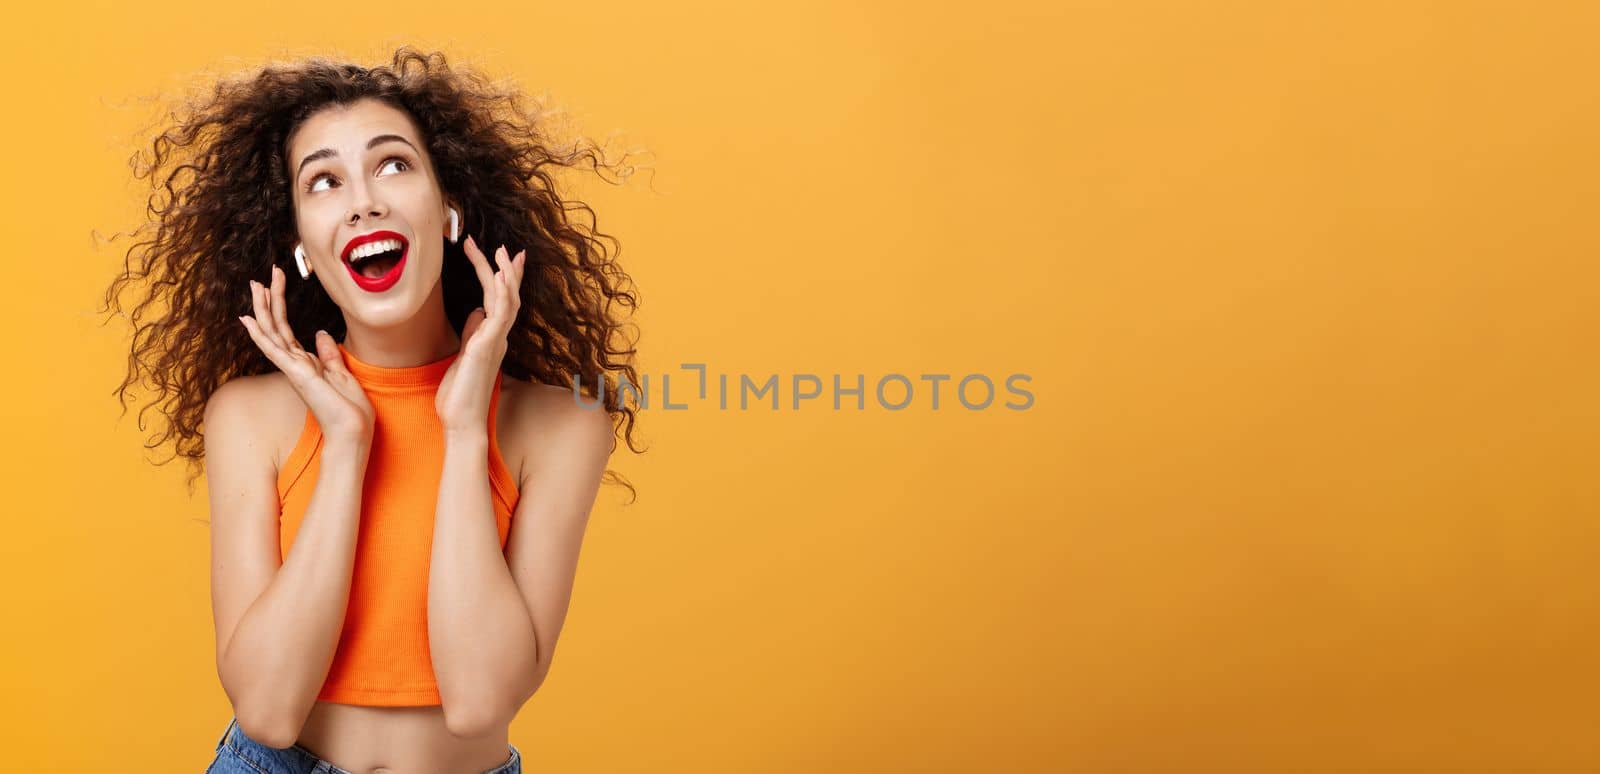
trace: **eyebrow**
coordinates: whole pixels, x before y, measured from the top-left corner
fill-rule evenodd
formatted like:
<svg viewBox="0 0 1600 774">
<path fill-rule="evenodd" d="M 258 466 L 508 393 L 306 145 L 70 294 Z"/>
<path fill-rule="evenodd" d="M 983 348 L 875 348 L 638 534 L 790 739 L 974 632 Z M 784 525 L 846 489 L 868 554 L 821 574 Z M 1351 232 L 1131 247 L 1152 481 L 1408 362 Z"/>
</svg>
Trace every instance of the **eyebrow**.
<svg viewBox="0 0 1600 774">
<path fill-rule="evenodd" d="M 325 147 L 309 154 L 302 160 L 296 173 L 297 180 L 309 163 L 326 158 L 335 157 L 339 154 L 334 149 Z M 411 147 L 413 151 L 417 151 L 416 147 L 408 140 L 400 135 L 392 134 L 377 135 L 368 141 L 366 148 L 370 150 L 380 144 L 387 142 L 399 141 Z"/>
</svg>

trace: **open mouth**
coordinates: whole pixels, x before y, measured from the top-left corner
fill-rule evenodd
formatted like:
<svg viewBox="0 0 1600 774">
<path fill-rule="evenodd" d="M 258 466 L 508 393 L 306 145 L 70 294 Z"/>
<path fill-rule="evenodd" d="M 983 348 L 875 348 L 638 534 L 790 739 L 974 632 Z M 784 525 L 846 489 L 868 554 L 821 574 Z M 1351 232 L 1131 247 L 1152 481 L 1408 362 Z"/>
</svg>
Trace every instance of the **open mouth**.
<svg viewBox="0 0 1600 774">
<path fill-rule="evenodd" d="M 408 250 L 405 240 L 398 238 L 387 238 L 364 244 L 353 250 L 345 261 L 347 267 L 356 283 L 365 290 L 374 291 L 385 290 L 396 282 L 402 273 Z"/>
</svg>

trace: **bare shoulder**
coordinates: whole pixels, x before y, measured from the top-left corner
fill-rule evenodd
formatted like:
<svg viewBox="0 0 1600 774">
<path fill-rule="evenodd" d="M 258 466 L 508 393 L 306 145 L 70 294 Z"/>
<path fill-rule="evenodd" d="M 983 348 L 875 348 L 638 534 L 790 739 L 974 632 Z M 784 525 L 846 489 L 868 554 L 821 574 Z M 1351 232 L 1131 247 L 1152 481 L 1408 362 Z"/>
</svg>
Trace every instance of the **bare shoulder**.
<svg viewBox="0 0 1600 774">
<path fill-rule="evenodd" d="M 503 457 L 517 473 L 519 487 L 553 454 L 568 456 L 575 454 L 609 454 L 612 442 L 613 427 L 610 415 L 592 399 L 584 398 L 580 403 L 570 388 L 521 380 L 506 374 L 502 381 L 501 394 L 496 423 Z"/>
<path fill-rule="evenodd" d="M 244 431 L 262 438 L 275 469 L 280 468 L 298 439 L 304 424 L 307 408 L 284 373 L 276 372 L 232 378 L 214 392 L 207 408 L 208 422 L 214 407 L 225 421 L 244 423 Z"/>
</svg>

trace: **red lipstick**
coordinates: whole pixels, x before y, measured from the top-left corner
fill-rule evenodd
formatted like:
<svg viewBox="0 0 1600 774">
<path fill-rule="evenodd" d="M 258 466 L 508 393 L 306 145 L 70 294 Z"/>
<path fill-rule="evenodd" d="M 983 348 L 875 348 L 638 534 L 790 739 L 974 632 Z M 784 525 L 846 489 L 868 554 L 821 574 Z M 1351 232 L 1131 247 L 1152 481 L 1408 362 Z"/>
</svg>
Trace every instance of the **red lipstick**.
<svg viewBox="0 0 1600 774">
<path fill-rule="evenodd" d="M 401 234 L 388 230 L 379 230 L 353 238 L 346 245 L 341 253 L 342 260 L 356 285 L 369 292 L 381 292 L 393 286 L 401 276 L 409 253 L 409 241 Z M 393 266 L 381 276 L 375 278 L 367 277 L 358 272 L 349 259 L 353 250 L 365 244 L 390 239 L 398 241 L 401 246 L 401 255 Z"/>
</svg>

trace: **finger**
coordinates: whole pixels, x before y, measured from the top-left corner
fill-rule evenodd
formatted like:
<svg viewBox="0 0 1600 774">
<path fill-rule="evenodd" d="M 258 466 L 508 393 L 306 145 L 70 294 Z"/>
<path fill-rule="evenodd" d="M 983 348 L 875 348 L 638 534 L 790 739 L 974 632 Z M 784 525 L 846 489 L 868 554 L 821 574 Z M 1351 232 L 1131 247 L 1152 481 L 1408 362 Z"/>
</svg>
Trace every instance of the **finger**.
<svg viewBox="0 0 1600 774">
<path fill-rule="evenodd" d="M 467 321 L 461 325 L 461 346 L 462 352 L 466 352 L 467 346 L 478 333 L 478 328 L 483 328 L 483 320 L 485 320 L 485 314 L 482 306 L 467 313 Z"/>
<path fill-rule="evenodd" d="M 500 296 L 500 314 L 496 319 L 498 335 L 503 336 L 509 330 L 511 323 L 515 318 L 516 312 L 515 291 L 513 287 L 513 273 L 509 271 L 503 271 L 498 278 L 499 279 L 497 292 Z"/>
<path fill-rule="evenodd" d="M 318 346 L 319 359 L 333 372 L 345 375 L 351 379 L 355 379 L 340 351 L 338 342 L 330 332 L 323 329 L 320 332 L 320 340 Z M 324 357 L 324 347 L 327 353 Z"/>
<path fill-rule="evenodd" d="M 493 272 L 489 265 L 488 260 L 481 251 L 470 234 L 465 243 L 464 252 L 472 263 L 481 284 L 485 297 L 485 312 L 493 312 L 491 293 L 493 278 Z"/>
<path fill-rule="evenodd" d="M 515 268 L 512 262 L 512 258 L 507 248 L 503 245 L 497 250 L 496 261 L 500 268 L 500 277 L 506 291 L 502 298 L 503 303 L 502 307 L 503 315 L 508 318 L 512 317 L 514 313 L 512 306 L 513 287 L 512 283 L 515 276 Z"/>
<path fill-rule="evenodd" d="M 284 349 L 282 342 L 278 339 L 271 323 L 272 316 L 269 299 L 266 288 L 257 281 L 250 280 L 255 313 L 253 316 L 262 335 L 280 349 Z"/>
<path fill-rule="evenodd" d="M 485 319 L 484 309 L 480 307 L 470 312 L 463 325 L 463 330 L 461 339 L 463 350 L 473 337 Z"/>
<path fill-rule="evenodd" d="M 315 335 L 315 345 L 319 359 L 325 367 L 338 371 L 344 371 L 344 363 L 332 335 L 324 330 L 319 330 Z"/>
<path fill-rule="evenodd" d="M 273 314 L 273 322 L 280 337 L 284 342 L 289 352 L 297 354 L 304 351 L 287 320 L 286 313 L 287 304 L 285 299 L 286 277 L 281 268 L 275 264 L 272 267 L 271 306 Z"/>
<path fill-rule="evenodd" d="M 265 335 L 261 326 L 252 316 L 239 316 L 240 320 L 247 330 L 252 339 L 267 358 L 279 369 L 287 373 L 286 364 L 283 359 L 282 350 Z"/>
<path fill-rule="evenodd" d="M 513 305 L 513 310 L 519 309 L 521 300 L 520 295 L 524 273 L 523 272 L 525 264 L 525 251 L 519 251 L 516 257 L 513 261 L 514 273 L 514 278 L 511 285 L 513 292 L 511 297 Z"/>
<path fill-rule="evenodd" d="M 506 247 L 502 245 L 496 249 L 494 256 L 496 267 L 495 278 L 499 287 L 496 288 L 495 293 L 497 299 L 494 317 L 497 323 L 504 317 L 509 310 L 509 298 L 505 291 L 506 280 L 511 274 L 510 258 Z"/>
<path fill-rule="evenodd" d="M 512 270 L 512 265 L 510 265 L 510 254 L 506 250 L 506 245 L 501 245 L 494 253 L 494 265 L 496 265 L 496 271 L 505 275 L 509 275 Z"/>
</svg>

